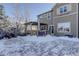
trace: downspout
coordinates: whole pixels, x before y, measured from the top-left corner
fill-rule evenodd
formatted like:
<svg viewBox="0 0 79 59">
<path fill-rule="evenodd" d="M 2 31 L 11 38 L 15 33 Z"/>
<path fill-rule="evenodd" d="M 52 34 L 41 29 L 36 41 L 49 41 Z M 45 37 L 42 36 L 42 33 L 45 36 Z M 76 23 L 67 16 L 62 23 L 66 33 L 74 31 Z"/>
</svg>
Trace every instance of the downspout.
<svg viewBox="0 0 79 59">
<path fill-rule="evenodd" d="M 38 37 L 38 33 L 40 30 L 40 24 L 39 20 L 40 20 L 39 17 L 37 21 L 38 23 L 37 31 L 37 35 Z"/>
<path fill-rule="evenodd" d="M 78 39 L 79 37 L 79 2 L 78 4 Z"/>
</svg>

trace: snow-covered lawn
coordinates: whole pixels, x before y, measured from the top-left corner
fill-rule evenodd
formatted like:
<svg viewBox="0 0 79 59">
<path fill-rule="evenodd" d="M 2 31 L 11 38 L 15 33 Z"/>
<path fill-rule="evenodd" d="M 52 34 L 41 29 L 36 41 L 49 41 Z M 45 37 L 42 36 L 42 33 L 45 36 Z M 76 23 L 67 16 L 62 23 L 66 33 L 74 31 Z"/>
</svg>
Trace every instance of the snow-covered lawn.
<svg viewBox="0 0 79 59">
<path fill-rule="evenodd" d="M 33 36 L 28 36 L 20 37 L 20 36 L 16 38 L 6 39 L 5 38 L 2 40 L 0 40 L 0 55 L 5 56 L 3 55 L 8 56 L 8 55 L 11 56 L 19 56 L 17 55 L 21 56 L 19 55 L 24 56 L 55 56 L 53 55 L 58 56 L 69 55 L 67 56 L 72 55 L 77 56 L 78 55 L 79 57 L 79 39 L 78 38 L 74 38 L 62 37 L 57 37 L 48 35 L 46 36 L 41 37 Z"/>
</svg>

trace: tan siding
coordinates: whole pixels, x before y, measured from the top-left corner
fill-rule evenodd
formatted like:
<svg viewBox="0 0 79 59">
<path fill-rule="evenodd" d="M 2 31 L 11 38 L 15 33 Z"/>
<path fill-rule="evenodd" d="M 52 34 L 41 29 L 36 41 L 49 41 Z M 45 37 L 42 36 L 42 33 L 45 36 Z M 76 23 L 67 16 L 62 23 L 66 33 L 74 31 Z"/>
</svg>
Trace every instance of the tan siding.
<svg viewBox="0 0 79 59">
<path fill-rule="evenodd" d="M 53 9 L 53 17 L 59 16 L 63 16 L 62 15 L 58 15 L 57 12 L 57 10 L 59 7 L 64 5 L 67 4 L 71 5 L 71 11 L 66 14 L 63 15 L 66 15 L 70 13 L 77 12 L 78 10 L 78 4 L 76 3 L 70 3 L 72 4 L 67 3 L 61 4 L 63 3 L 60 4 L 57 4 Z"/>
<path fill-rule="evenodd" d="M 58 18 L 54 18 L 53 25 L 54 23 L 54 29 L 55 27 L 54 31 L 55 35 L 64 35 L 60 33 L 57 33 L 57 25 L 58 23 L 67 22 L 71 22 L 71 35 L 72 33 L 75 37 L 78 36 L 78 19 L 77 21 L 78 17 L 77 19 L 78 15 L 79 14 L 76 14 L 68 16 Z"/>
<path fill-rule="evenodd" d="M 61 4 L 63 3 L 58 3 L 58 5 L 57 3 L 55 7 L 54 5 L 53 12 L 52 17 L 53 15 L 52 19 L 53 17 L 54 30 L 54 34 L 57 35 L 64 35 L 61 33 L 57 33 L 57 24 L 63 22 L 71 22 L 71 34 L 73 34 L 76 38 L 78 35 L 78 12 L 77 14 L 78 10 L 78 4 L 76 3 L 65 3 Z M 65 5 L 66 4 L 70 4 L 71 6 L 71 11 L 67 13 L 62 15 L 58 15 L 57 13 L 57 9 L 61 6 Z"/>
<path fill-rule="evenodd" d="M 41 19 L 39 22 L 42 23 L 47 23 L 49 25 L 54 25 L 54 34 L 57 35 L 64 35 L 61 33 L 57 33 L 57 24 L 63 22 L 71 22 L 71 34 L 73 34 L 75 38 L 76 37 L 78 36 L 78 12 L 77 14 L 78 10 L 78 4 L 76 3 L 57 3 L 54 7 L 52 12 L 50 13 L 52 13 L 51 20 L 49 20 L 46 18 Z M 57 9 L 61 6 L 66 5 L 64 4 L 69 4 L 71 7 L 71 11 L 67 13 L 60 15 L 57 14 Z"/>
<path fill-rule="evenodd" d="M 45 23 L 49 25 L 51 25 L 52 21 L 51 23 L 52 17 L 51 18 L 49 21 L 48 16 L 44 16 L 46 17 L 40 18 L 38 17 L 40 23 Z M 51 12 L 46 12 L 48 13 L 44 13 L 44 14 L 53 13 Z M 43 15 L 42 13 L 41 17 Z"/>
<path fill-rule="evenodd" d="M 51 20 L 46 19 L 48 18 L 44 18 L 38 21 L 41 23 L 45 23 L 50 25 L 51 24 Z"/>
</svg>

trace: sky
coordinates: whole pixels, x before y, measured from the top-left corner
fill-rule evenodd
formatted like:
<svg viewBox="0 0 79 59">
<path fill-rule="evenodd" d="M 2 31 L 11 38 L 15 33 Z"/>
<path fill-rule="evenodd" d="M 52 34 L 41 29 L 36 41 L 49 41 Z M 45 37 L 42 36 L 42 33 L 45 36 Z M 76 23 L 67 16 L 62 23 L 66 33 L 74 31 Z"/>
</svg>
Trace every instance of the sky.
<svg viewBox="0 0 79 59">
<path fill-rule="evenodd" d="M 55 4 L 51 3 L 29 3 L 23 4 L 25 3 L 21 3 L 17 4 L 19 5 L 18 11 L 19 10 L 21 14 L 26 13 L 28 14 L 24 14 L 29 16 L 27 17 L 29 17 L 31 21 L 36 21 L 37 19 L 37 15 L 39 15 L 40 14 L 48 11 L 51 10 L 51 7 L 52 9 Z M 4 5 L 5 10 L 5 14 L 9 16 L 12 16 L 16 14 L 14 14 L 15 10 L 15 4 L 11 3 L 6 3 L 1 5 Z M 26 10 L 26 11 L 25 12 L 25 10 Z"/>
</svg>

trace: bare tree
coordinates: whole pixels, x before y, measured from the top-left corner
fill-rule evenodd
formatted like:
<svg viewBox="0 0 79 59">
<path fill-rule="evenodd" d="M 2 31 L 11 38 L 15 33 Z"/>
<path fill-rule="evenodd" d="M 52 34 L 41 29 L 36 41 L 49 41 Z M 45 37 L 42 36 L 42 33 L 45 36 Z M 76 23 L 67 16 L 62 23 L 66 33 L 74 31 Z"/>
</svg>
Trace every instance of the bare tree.
<svg viewBox="0 0 79 59">
<path fill-rule="evenodd" d="M 23 16 L 25 20 L 25 35 L 27 32 L 27 22 L 31 21 L 30 20 L 30 17 L 29 8 L 28 4 L 25 3 L 24 6 L 23 12 L 24 10 L 23 15 Z"/>
<path fill-rule="evenodd" d="M 17 31 L 21 30 L 22 26 L 20 26 L 25 24 L 21 24 L 23 23 L 27 23 L 27 21 L 30 21 L 30 16 L 29 9 L 27 4 L 23 4 L 22 6 L 22 10 L 21 8 L 20 10 L 21 6 L 19 3 L 15 3 L 14 5 L 14 9 L 13 13 L 14 11 L 14 16 L 16 20 L 16 23 Z M 26 32 L 27 26 L 25 25 L 25 29 L 24 27 L 25 30 L 25 34 Z"/>
<path fill-rule="evenodd" d="M 19 19 L 20 15 L 20 13 L 19 8 L 20 10 L 19 6 L 20 7 L 18 3 L 15 3 L 13 6 L 14 10 L 13 11 L 13 16 L 16 21 L 16 25 L 17 33 L 18 36 L 19 29 L 19 25 L 20 19 L 19 21 L 20 17 Z"/>
</svg>

